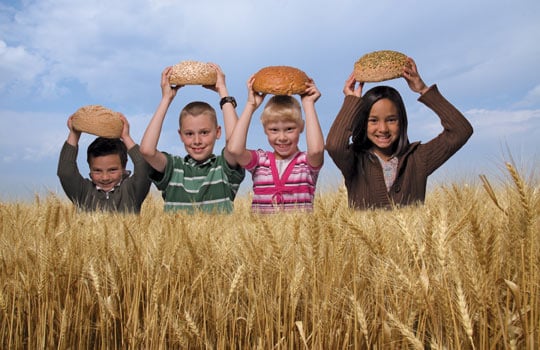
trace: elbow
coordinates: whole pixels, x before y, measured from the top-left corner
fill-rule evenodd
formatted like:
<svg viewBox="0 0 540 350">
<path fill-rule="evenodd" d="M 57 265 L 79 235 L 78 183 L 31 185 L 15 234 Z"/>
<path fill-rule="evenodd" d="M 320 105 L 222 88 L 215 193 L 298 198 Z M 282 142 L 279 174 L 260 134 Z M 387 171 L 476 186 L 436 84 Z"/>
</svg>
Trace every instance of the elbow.
<svg viewBox="0 0 540 350">
<path fill-rule="evenodd" d="M 234 142 L 226 142 L 226 149 L 229 154 L 235 158 L 236 158 L 240 157 L 243 153 L 245 149 L 245 147 L 242 147 L 238 145 L 233 141 Z"/>
<path fill-rule="evenodd" d="M 242 153 L 241 150 L 238 149 L 233 147 L 227 146 L 226 149 L 229 154 L 236 159 L 238 159 Z"/>
<path fill-rule="evenodd" d="M 141 154 L 144 158 L 148 158 L 154 156 L 157 150 L 150 147 L 148 147 L 143 144 L 142 143 L 139 147 L 139 150 Z"/>
<path fill-rule="evenodd" d="M 310 151 L 309 154 L 310 158 L 319 159 L 323 159 L 324 157 L 324 146 L 319 149 L 313 150 L 315 151 Z"/>
</svg>

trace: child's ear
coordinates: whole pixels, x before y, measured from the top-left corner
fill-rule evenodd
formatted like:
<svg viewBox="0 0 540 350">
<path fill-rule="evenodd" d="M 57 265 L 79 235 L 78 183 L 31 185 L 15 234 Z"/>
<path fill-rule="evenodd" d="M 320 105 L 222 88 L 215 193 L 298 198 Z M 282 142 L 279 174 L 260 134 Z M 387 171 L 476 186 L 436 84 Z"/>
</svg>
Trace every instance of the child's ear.
<svg viewBox="0 0 540 350">
<path fill-rule="evenodd" d="M 216 139 L 219 139 L 221 135 L 221 126 L 217 126 L 216 133 Z"/>
<path fill-rule="evenodd" d="M 303 119 L 300 124 L 300 132 L 301 134 L 304 130 L 305 125 L 305 121 Z"/>
</svg>

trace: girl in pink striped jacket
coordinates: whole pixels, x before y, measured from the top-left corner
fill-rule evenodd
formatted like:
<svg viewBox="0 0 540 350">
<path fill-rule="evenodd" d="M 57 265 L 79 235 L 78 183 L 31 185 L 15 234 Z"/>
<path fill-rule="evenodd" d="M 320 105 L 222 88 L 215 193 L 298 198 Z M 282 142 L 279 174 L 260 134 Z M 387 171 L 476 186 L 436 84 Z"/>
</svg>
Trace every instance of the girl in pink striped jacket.
<svg viewBox="0 0 540 350">
<path fill-rule="evenodd" d="M 236 159 L 239 164 L 252 174 L 253 186 L 252 211 L 259 213 L 271 213 L 294 210 L 312 211 L 317 179 L 324 160 L 324 139 L 315 108 L 315 103 L 321 95 L 312 79 L 306 84 L 306 92 L 300 96 L 305 115 L 305 123 L 302 117 L 302 112 L 300 104 L 294 97 L 277 95 L 272 97 L 267 103 L 261 115 L 261 121 L 272 151 L 256 150 L 250 150 L 246 148 L 247 133 L 253 114 L 265 98 L 265 94 L 258 93 L 253 90 L 253 75 L 248 81 L 248 100 L 244 110 L 237 123 L 230 139 L 227 143 L 227 149 Z M 306 133 L 307 151 L 300 151 L 298 147 L 299 138 L 305 127 Z"/>
</svg>

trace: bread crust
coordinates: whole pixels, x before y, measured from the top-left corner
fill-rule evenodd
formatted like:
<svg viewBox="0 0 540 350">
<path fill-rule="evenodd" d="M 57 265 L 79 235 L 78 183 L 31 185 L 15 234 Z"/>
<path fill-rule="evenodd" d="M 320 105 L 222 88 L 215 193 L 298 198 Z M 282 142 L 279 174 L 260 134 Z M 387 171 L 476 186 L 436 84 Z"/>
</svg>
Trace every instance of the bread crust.
<svg viewBox="0 0 540 350">
<path fill-rule="evenodd" d="M 408 64 L 406 55 L 397 51 L 387 50 L 383 50 L 379 51 L 376 51 L 366 54 L 356 61 L 354 65 L 354 76 L 357 81 L 362 82 L 378 82 L 398 78 L 403 76 L 403 68 Z"/>
<path fill-rule="evenodd" d="M 172 68 L 172 72 L 169 79 L 169 83 L 172 85 L 215 85 L 217 81 L 217 72 L 210 64 L 202 62 L 190 60 L 186 60 L 175 64 Z"/>
<path fill-rule="evenodd" d="M 306 84 L 309 80 L 309 78 L 303 70 L 288 66 L 269 66 L 261 69 L 254 76 L 253 89 L 257 92 L 278 95 L 286 95 L 303 94 L 306 90 Z"/>
<path fill-rule="evenodd" d="M 88 105 L 80 108 L 72 115 L 72 126 L 75 130 L 107 138 L 120 138 L 123 130 L 123 123 L 118 112 L 113 111 L 100 105 Z"/>
</svg>

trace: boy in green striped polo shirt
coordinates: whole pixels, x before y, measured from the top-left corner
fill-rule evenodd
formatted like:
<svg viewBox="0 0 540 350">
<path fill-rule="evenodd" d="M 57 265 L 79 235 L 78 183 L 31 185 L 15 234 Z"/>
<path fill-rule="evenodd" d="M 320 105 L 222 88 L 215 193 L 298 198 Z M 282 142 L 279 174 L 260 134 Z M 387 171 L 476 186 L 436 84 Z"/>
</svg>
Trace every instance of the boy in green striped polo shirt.
<svg viewBox="0 0 540 350">
<path fill-rule="evenodd" d="M 215 110 L 207 102 L 191 102 L 184 107 L 180 114 L 178 132 L 188 154 L 184 157 L 174 156 L 168 153 L 157 150 L 157 146 L 166 113 L 180 86 L 171 87 L 169 80 L 173 67 L 167 67 L 162 73 L 161 79 L 162 99 L 147 128 L 141 142 L 140 150 L 144 158 L 153 168 L 150 173 L 150 177 L 156 186 L 162 193 L 165 202 L 164 209 L 168 211 L 185 210 L 189 212 L 200 210 L 205 212 L 230 213 L 233 209 L 233 202 L 241 182 L 244 178 L 245 172 L 224 148 L 219 155 L 214 155 L 213 151 L 216 140 L 221 137 L 221 128 L 218 124 Z M 212 64 L 217 73 L 217 81 L 215 86 L 204 86 L 217 92 L 221 99 L 220 105 L 223 113 L 226 140 L 228 140 L 237 122 L 236 105 L 235 99 L 229 96 L 225 82 L 225 76 L 218 65 Z"/>
</svg>

